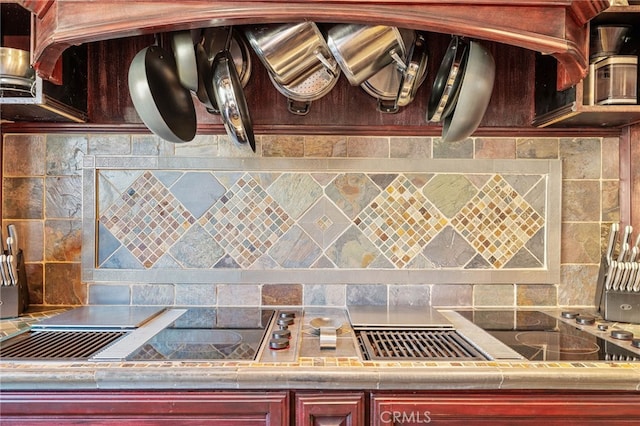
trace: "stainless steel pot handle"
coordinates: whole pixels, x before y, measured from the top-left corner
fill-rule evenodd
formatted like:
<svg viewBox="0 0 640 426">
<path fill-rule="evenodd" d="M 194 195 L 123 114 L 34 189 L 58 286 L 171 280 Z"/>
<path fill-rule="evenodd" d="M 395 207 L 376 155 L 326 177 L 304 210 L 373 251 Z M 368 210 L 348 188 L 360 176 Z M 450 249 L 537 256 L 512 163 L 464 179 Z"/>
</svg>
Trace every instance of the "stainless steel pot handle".
<svg viewBox="0 0 640 426">
<path fill-rule="evenodd" d="M 337 77 L 337 70 L 338 66 L 336 62 L 332 65 L 329 61 L 322 53 L 319 49 L 315 49 L 313 53 L 317 58 L 323 65 L 327 71 L 333 78 Z"/>
<path fill-rule="evenodd" d="M 390 55 L 396 63 L 399 70 L 404 73 L 407 68 L 407 66 L 403 59 L 398 54 L 395 49 L 392 49 L 389 53 Z"/>
<path fill-rule="evenodd" d="M 293 114 L 300 115 L 306 115 L 309 113 L 311 102 L 304 102 L 296 101 L 288 97 L 287 101 L 288 101 L 287 105 L 288 111 Z"/>
<path fill-rule="evenodd" d="M 394 100 L 390 100 L 378 99 L 377 104 L 377 108 L 379 112 L 386 113 L 394 113 L 398 112 L 399 108 L 398 107 L 398 103 Z"/>
</svg>

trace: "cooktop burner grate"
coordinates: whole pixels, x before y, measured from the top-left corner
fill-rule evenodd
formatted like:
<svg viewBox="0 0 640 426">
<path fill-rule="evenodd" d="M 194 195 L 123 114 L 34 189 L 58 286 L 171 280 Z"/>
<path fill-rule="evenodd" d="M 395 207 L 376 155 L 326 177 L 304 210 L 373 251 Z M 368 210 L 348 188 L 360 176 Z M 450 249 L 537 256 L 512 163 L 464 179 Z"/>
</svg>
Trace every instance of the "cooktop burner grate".
<svg viewBox="0 0 640 426">
<path fill-rule="evenodd" d="M 368 360 L 403 360 L 486 360 L 487 358 L 465 339 L 454 330 L 359 330 L 357 334 L 359 343 L 364 357 Z"/>
<path fill-rule="evenodd" d="M 81 330 L 77 331 L 61 330 L 59 331 L 29 331 L 0 345 L 0 359 L 5 360 L 85 360 L 91 357 L 92 355 L 126 334 L 128 331 L 87 331 Z"/>
</svg>

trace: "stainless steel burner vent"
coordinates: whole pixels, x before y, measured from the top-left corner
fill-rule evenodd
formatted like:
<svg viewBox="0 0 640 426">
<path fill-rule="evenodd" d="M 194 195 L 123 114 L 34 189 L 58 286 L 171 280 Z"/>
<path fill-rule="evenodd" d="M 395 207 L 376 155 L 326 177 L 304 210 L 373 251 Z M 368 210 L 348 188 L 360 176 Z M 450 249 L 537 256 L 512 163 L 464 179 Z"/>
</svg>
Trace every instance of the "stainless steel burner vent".
<svg viewBox="0 0 640 426">
<path fill-rule="evenodd" d="M 54 331 L 29 331 L 4 342 L 0 343 L 0 359 L 5 360 L 86 360 L 96 353 L 127 333 L 121 330 L 110 331 L 79 330 L 75 331 L 62 330 Z"/>
<path fill-rule="evenodd" d="M 486 360 L 487 358 L 471 344 L 454 330 L 450 329 L 442 330 L 431 329 L 427 330 L 375 330 L 361 330 L 357 332 L 358 340 L 365 359 L 374 361 L 381 360 Z"/>
</svg>

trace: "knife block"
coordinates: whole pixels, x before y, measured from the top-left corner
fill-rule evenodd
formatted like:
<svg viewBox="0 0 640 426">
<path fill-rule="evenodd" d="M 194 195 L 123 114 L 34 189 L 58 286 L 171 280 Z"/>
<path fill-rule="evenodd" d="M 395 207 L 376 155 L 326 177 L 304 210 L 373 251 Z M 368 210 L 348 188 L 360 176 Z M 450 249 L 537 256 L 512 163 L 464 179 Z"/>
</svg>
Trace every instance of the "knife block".
<svg viewBox="0 0 640 426">
<path fill-rule="evenodd" d="M 606 289 L 604 283 L 606 280 L 606 260 L 604 256 L 601 262 L 599 275 L 596 290 L 596 301 L 595 305 L 605 320 L 615 322 L 640 323 L 640 292 L 634 292 Z"/>
<path fill-rule="evenodd" d="M 18 284 L 14 286 L 4 286 L 0 285 L 0 319 L 4 319 L 17 317 L 22 313 L 26 311 L 29 305 L 29 295 L 26 275 L 24 261 L 23 251 L 19 250 L 17 257 Z"/>
</svg>

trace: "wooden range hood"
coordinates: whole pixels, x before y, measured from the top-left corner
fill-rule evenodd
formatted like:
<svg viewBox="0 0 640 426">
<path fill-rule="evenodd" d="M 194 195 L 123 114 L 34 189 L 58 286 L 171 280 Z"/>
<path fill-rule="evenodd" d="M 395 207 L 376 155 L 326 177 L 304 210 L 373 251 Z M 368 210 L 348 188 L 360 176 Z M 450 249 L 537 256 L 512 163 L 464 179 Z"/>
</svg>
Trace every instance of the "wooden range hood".
<svg viewBox="0 0 640 426">
<path fill-rule="evenodd" d="M 224 25 L 298 21 L 371 23 L 460 35 L 512 45 L 554 56 L 558 62 L 557 89 L 562 90 L 575 84 L 588 73 L 588 21 L 610 5 L 607 0 L 361 0 L 247 1 L 227 1 L 191 0 L 183 2 L 172 0 L 135 1 L 127 0 L 94 1 L 20 0 L 20 4 L 36 14 L 35 66 L 39 75 L 46 79 L 52 79 L 56 62 L 67 47 L 84 43 L 169 31 Z"/>
</svg>

